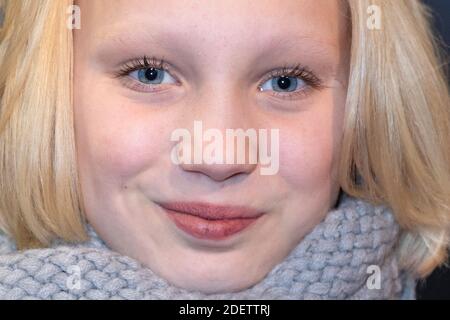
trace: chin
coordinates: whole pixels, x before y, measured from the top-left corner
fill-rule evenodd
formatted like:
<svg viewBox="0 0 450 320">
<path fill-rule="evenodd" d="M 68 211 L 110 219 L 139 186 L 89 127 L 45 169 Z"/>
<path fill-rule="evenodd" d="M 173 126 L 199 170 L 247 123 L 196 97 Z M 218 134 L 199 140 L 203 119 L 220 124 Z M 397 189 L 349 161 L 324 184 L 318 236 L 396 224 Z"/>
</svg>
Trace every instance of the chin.
<svg viewBox="0 0 450 320">
<path fill-rule="evenodd" d="M 185 279 L 182 283 L 178 284 L 174 283 L 173 284 L 184 289 L 191 291 L 200 291 L 206 294 L 212 294 L 229 293 L 241 291 L 249 288 L 257 283 L 258 283 L 258 278 L 254 279 L 247 276 L 241 277 L 231 276 L 220 279 L 209 280 L 201 276 L 196 278 L 192 277 L 188 279 Z"/>
<path fill-rule="evenodd" d="M 211 266 L 202 270 L 191 270 L 175 271 L 175 274 L 167 274 L 162 276 L 173 285 L 186 290 L 193 291 L 200 291 L 207 294 L 226 293 L 241 291 L 247 289 L 256 284 L 268 273 L 260 272 L 258 273 L 245 271 L 241 272 L 236 272 L 237 267 L 239 264 L 235 263 L 232 272 L 227 272 L 223 270 L 218 270 L 217 266 Z"/>
</svg>

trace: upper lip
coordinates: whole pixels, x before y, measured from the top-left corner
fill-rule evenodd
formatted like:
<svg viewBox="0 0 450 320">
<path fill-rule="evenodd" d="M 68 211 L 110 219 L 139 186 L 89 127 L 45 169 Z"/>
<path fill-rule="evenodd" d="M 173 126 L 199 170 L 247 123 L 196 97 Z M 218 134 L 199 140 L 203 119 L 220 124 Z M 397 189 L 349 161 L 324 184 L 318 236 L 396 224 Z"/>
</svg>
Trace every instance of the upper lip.
<svg viewBox="0 0 450 320">
<path fill-rule="evenodd" d="M 219 205 L 209 203 L 197 202 L 165 202 L 163 203 L 157 203 L 162 207 L 169 210 L 192 215 L 211 220 L 215 220 L 252 218 L 256 218 L 262 215 L 264 213 L 255 209 L 243 206 L 239 206 Z"/>
</svg>

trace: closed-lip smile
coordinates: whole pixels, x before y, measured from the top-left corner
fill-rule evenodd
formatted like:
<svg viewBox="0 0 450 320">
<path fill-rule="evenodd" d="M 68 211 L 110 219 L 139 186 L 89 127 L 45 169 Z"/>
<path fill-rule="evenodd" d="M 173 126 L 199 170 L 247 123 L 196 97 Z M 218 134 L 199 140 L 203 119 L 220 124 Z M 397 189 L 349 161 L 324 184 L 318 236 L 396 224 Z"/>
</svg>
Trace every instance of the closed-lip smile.
<svg viewBox="0 0 450 320">
<path fill-rule="evenodd" d="M 244 206 L 237 206 L 219 205 L 201 202 L 164 202 L 158 204 L 165 210 L 169 217 L 175 224 L 180 229 L 194 237 L 201 239 L 220 240 L 227 238 L 245 229 L 263 215 L 263 212 Z"/>
</svg>

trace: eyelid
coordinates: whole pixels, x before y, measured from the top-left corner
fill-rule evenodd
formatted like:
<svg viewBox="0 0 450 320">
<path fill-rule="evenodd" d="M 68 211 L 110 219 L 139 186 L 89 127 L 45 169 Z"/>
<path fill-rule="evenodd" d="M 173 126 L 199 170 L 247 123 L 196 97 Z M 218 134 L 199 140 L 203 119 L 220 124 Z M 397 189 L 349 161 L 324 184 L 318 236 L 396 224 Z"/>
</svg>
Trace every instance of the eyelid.
<svg viewBox="0 0 450 320">
<path fill-rule="evenodd" d="M 123 63 L 119 70 L 119 71 L 113 73 L 114 77 L 117 78 L 128 76 L 131 72 L 147 68 L 151 68 L 160 69 L 165 71 L 169 73 L 175 80 L 179 82 L 178 78 L 174 74 L 173 69 L 170 64 L 165 61 L 163 56 L 161 59 L 154 57 L 149 58 L 144 55 L 143 57 L 135 59 L 131 59 Z"/>
<path fill-rule="evenodd" d="M 320 90 L 326 87 L 323 83 L 321 79 L 316 76 L 313 72 L 306 67 L 299 64 L 296 65 L 291 67 L 285 65 L 284 67 L 271 70 L 267 76 L 265 76 L 258 86 L 260 91 L 265 92 L 261 88 L 266 82 L 275 77 L 279 77 L 283 76 L 290 77 L 295 77 L 300 79 L 305 82 L 305 87 L 299 90 L 290 92 L 279 92 L 271 90 L 269 94 L 274 97 L 286 100 L 296 100 L 307 97 L 313 90 Z"/>
<path fill-rule="evenodd" d="M 258 87 L 262 86 L 265 82 L 274 77 L 279 77 L 283 76 L 290 77 L 297 77 L 303 80 L 309 85 L 316 87 L 320 87 L 322 85 L 322 81 L 310 70 L 306 67 L 301 65 L 302 64 L 297 64 L 292 67 L 286 66 L 279 68 L 272 69 L 263 79 L 259 84 Z"/>
<path fill-rule="evenodd" d="M 138 81 L 130 77 L 127 76 L 125 77 L 120 78 L 120 80 L 124 86 L 132 90 L 145 93 L 155 92 L 162 92 L 166 91 L 168 85 L 164 84 L 145 84 Z"/>
<path fill-rule="evenodd" d="M 316 89 L 320 90 L 325 87 L 320 79 L 310 70 L 306 67 L 299 64 L 290 67 L 286 65 L 280 68 L 272 69 L 263 79 L 258 85 L 259 89 L 264 83 L 272 78 L 282 76 L 299 78 L 305 82 L 306 86 L 304 89 L 292 92 L 275 92 L 270 95 L 287 99 L 293 99 L 298 96 L 306 96 L 311 90 Z M 180 82 L 177 76 L 173 73 L 170 65 L 165 61 L 163 56 L 161 59 L 154 57 L 149 58 L 145 55 L 141 58 L 131 59 L 123 63 L 119 71 L 113 73 L 115 78 L 120 78 L 125 81 L 129 81 L 133 83 L 125 82 L 128 87 L 136 89 L 138 87 L 143 90 L 137 90 L 139 91 L 156 92 L 161 90 L 151 88 L 163 86 L 160 84 L 142 84 L 134 79 L 124 80 L 129 76 L 131 72 L 147 68 L 154 68 L 163 70 L 167 72 L 179 83 Z"/>
<path fill-rule="evenodd" d="M 168 87 L 175 85 L 180 86 L 181 82 L 172 70 L 175 70 L 164 59 L 164 57 L 160 58 L 154 57 L 149 58 L 144 55 L 143 57 L 131 59 L 123 63 L 118 71 L 113 72 L 113 78 L 119 79 L 124 86 L 131 90 L 143 93 L 162 93 L 167 91 Z M 153 68 L 162 70 L 170 75 L 176 83 L 170 84 L 148 84 L 142 83 L 131 76 L 131 73 L 139 70 Z"/>
</svg>

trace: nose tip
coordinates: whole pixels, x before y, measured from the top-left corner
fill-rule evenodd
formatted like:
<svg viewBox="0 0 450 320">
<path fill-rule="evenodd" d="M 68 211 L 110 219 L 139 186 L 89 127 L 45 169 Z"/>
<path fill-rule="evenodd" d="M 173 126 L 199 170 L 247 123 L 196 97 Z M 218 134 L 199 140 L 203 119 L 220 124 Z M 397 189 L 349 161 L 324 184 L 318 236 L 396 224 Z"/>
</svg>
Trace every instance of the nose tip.
<svg viewBox="0 0 450 320">
<path fill-rule="evenodd" d="M 221 182 L 239 174 L 249 174 L 256 169 L 259 159 L 257 135 L 248 129 L 230 129 L 223 125 L 218 128 L 210 128 L 203 132 L 203 123 L 200 121 L 194 121 L 194 137 L 187 131 L 182 132 L 188 137 L 184 137 L 174 147 L 171 154 L 173 161 L 184 171 L 203 174 L 215 181 Z"/>
<path fill-rule="evenodd" d="M 197 172 L 205 175 L 218 182 L 223 181 L 232 177 L 239 174 L 248 174 L 252 172 L 255 168 L 256 164 L 249 163 L 241 164 L 210 164 L 202 163 L 200 164 L 180 164 L 183 170 L 191 172 Z"/>
</svg>

